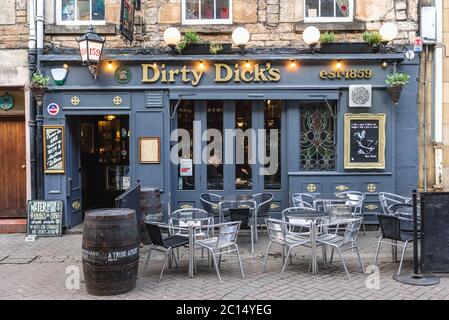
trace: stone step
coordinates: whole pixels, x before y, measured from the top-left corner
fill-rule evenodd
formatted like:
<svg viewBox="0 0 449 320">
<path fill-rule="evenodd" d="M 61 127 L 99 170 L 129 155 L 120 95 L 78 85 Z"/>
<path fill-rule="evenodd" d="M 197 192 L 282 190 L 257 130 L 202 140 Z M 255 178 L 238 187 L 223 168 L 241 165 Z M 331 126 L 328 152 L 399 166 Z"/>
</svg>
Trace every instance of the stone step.
<svg viewBox="0 0 449 320">
<path fill-rule="evenodd" d="M 0 219 L 0 234 L 21 233 L 26 233 L 27 219 Z"/>
</svg>

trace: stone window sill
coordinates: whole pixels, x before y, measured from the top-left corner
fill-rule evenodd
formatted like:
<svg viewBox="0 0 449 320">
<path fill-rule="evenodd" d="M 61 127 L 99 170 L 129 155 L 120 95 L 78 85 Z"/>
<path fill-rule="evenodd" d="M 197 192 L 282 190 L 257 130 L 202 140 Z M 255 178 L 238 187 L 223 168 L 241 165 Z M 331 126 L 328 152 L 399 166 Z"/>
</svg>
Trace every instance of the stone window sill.
<svg viewBox="0 0 449 320">
<path fill-rule="evenodd" d="M 366 23 L 362 21 L 345 22 L 331 23 L 306 23 L 302 21 L 295 24 L 295 33 L 301 33 L 309 26 L 315 26 L 321 30 L 322 32 L 326 31 L 347 32 L 351 32 L 366 31 Z"/>
<path fill-rule="evenodd" d="M 199 34 L 231 34 L 235 28 L 235 26 L 231 24 L 232 25 L 183 25 L 179 26 L 179 29 L 181 33 L 183 33 L 187 31 L 193 31 Z"/>
<path fill-rule="evenodd" d="M 62 25 L 50 24 L 45 26 L 45 33 L 48 35 L 81 35 L 87 32 L 89 27 L 88 25 Z M 117 34 L 116 25 L 107 23 L 106 25 L 95 25 L 94 27 L 96 32 L 100 35 L 113 35 Z"/>
</svg>

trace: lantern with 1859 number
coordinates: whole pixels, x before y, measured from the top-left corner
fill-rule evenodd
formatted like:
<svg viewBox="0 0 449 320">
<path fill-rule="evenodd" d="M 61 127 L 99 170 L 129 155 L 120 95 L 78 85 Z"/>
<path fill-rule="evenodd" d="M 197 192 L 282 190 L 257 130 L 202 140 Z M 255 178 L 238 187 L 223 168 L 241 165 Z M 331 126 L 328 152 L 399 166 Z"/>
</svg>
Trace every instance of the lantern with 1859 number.
<svg viewBox="0 0 449 320">
<path fill-rule="evenodd" d="M 94 31 L 93 26 L 90 26 L 86 34 L 81 37 L 77 39 L 79 46 L 81 58 L 83 65 L 87 65 L 92 76 L 96 81 L 98 74 L 98 66 L 99 66 L 105 40 L 101 37 Z"/>
</svg>

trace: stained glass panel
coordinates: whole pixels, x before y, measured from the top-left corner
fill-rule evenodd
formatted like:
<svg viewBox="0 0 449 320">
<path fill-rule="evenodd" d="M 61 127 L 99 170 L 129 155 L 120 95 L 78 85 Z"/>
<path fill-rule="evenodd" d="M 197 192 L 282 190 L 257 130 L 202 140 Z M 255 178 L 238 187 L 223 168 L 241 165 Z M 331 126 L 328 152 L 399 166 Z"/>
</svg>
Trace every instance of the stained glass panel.
<svg viewBox="0 0 449 320">
<path fill-rule="evenodd" d="M 317 102 L 315 103 L 309 103 L 301 105 L 300 128 L 301 147 L 300 156 L 300 171 L 331 171 L 335 170 L 335 122 L 327 105 L 323 102 Z M 331 107 L 335 109 L 335 103 L 331 103 Z"/>
</svg>

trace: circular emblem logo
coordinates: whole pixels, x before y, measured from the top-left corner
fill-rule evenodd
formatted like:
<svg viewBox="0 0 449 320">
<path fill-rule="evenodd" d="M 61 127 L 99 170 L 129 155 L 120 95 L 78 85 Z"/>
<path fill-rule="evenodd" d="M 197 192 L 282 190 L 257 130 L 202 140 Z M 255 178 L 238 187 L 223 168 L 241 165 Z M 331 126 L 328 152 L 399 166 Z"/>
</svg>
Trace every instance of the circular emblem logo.
<svg viewBox="0 0 449 320">
<path fill-rule="evenodd" d="M 312 193 L 316 191 L 317 189 L 315 184 L 309 184 L 307 187 L 307 191 L 310 193 Z"/>
<path fill-rule="evenodd" d="M 7 94 L 0 96 L 0 108 L 4 110 L 10 110 L 14 105 L 14 99 L 11 95 Z"/>
<path fill-rule="evenodd" d="M 368 184 L 367 187 L 367 191 L 371 193 L 374 193 L 377 189 L 376 185 L 374 184 Z"/>
<path fill-rule="evenodd" d="M 122 97 L 118 96 L 114 97 L 113 101 L 114 105 L 118 106 L 121 105 L 123 100 L 122 101 Z"/>
<path fill-rule="evenodd" d="M 132 77 L 131 69 L 129 67 L 125 66 L 118 68 L 115 73 L 115 79 L 118 83 L 123 84 L 125 84 L 131 81 Z"/>
<path fill-rule="evenodd" d="M 71 99 L 72 106 L 73 105 L 75 105 L 76 106 L 80 104 L 80 100 L 77 96 L 73 96 Z"/>
<path fill-rule="evenodd" d="M 55 103 L 52 103 L 47 106 L 47 110 L 48 114 L 54 116 L 58 114 L 60 110 L 60 109 L 59 105 Z"/>
<path fill-rule="evenodd" d="M 358 87 L 354 89 L 352 93 L 352 100 L 359 105 L 363 105 L 367 103 L 369 100 L 370 94 L 368 90 L 364 87 Z"/>
</svg>

